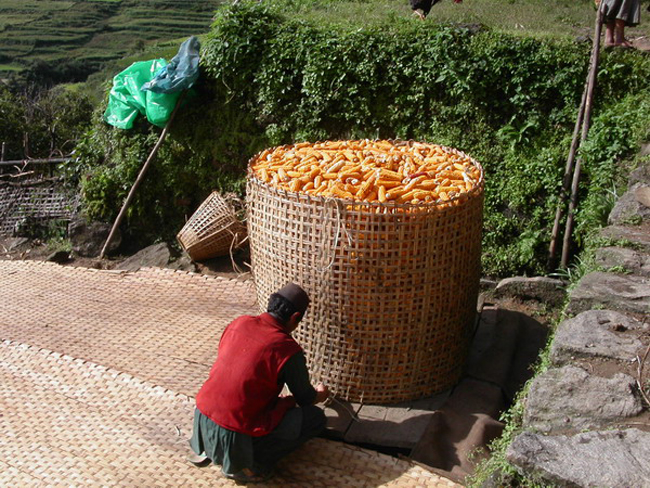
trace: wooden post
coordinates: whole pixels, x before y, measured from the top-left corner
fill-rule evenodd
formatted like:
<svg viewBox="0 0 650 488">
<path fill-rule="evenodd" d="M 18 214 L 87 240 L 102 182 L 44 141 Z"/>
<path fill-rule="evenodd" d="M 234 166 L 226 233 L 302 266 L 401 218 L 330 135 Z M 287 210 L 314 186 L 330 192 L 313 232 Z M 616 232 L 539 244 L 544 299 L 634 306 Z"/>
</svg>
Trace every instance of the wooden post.
<svg viewBox="0 0 650 488">
<path fill-rule="evenodd" d="M 581 142 L 584 142 L 589 132 L 594 90 L 596 84 L 598 71 L 601 33 L 602 29 L 603 12 L 602 11 L 604 2 L 601 2 L 598 9 L 595 30 L 592 59 L 592 65 L 590 71 L 588 80 L 584 119 L 582 129 Z M 577 197 L 580 177 L 582 158 L 578 157 L 574 169 L 567 218 L 564 235 L 560 268 L 566 268 L 568 264 L 574 216 L 577 203 Z"/>
<path fill-rule="evenodd" d="M 176 105 L 159 138 L 140 171 L 124 202 L 122 207 L 113 225 L 106 241 L 100 253 L 99 258 L 103 259 L 107 249 L 129 206 L 134 196 L 137 189 L 144 178 L 144 176 L 166 136 L 175 116 L 185 94 L 185 90 L 179 97 L 176 103 Z"/>
</svg>

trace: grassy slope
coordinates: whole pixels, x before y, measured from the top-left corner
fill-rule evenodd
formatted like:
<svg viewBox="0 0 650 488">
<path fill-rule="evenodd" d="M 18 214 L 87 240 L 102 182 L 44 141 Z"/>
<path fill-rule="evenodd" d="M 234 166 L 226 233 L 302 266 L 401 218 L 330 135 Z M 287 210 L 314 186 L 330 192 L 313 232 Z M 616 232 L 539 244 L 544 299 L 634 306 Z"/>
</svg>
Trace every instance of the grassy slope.
<svg viewBox="0 0 650 488">
<path fill-rule="evenodd" d="M 208 32 L 214 9 L 227 0 L 91 0 L 82 1 L 62 0 L 3 0 L 0 6 L 0 75 L 20 70 L 27 62 L 37 60 L 53 61 L 78 60 L 98 67 L 104 65 L 107 69 L 93 77 L 94 91 L 99 84 L 134 61 L 156 57 L 171 57 L 183 38 Z M 594 10 L 592 0 L 558 0 L 543 2 L 536 0 L 465 0 L 461 5 L 445 0 L 433 7 L 427 22 L 482 24 L 497 30 L 537 37 L 589 35 L 593 29 Z M 308 20 L 350 23 L 364 25 L 380 22 L 388 16 L 404 17 L 412 15 L 407 0 L 290 0 L 293 14 Z M 628 37 L 650 36 L 650 23 L 643 23 L 636 28 L 627 30 Z"/>
<path fill-rule="evenodd" d="M 118 59 L 152 41 L 165 40 L 203 33 L 208 30 L 214 11 L 223 0 L 185 0 L 181 2 L 170 0 L 129 0 L 83 1 L 53 0 L 48 1 L 28 0 L 3 0 L 0 9 L 0 71 L 18 70 L 28 62 L 36 60 L 55 61 L 77 60 L 98 65 L 107 60 Z"/>
<path fill-rule="evenodd" d="M 482 24 L 497 30 L 537 37 L 558 36 L 571 36 L 589 34 L 593 31 L 595 11 L 592 0 L 552 0 L 548 1 L 530 0 L 466 0 L 458 5 L 449 0 L 444 0 L 433 7 L 426 22 Z M 333 20 L 365 24 L 378 22 L 387 16 L 397 16 L 412 15 L 407 0 L 374 0 L 370 1 L 330 0 L 294 0 L 296 14 L 305 18 Z M 645 12 L 643 12 L 641 25 L 627 31 L 627 35 L 633 37 L 646 36 L 650 35 L 650 25 L 643 23 Z"/>
</svg>

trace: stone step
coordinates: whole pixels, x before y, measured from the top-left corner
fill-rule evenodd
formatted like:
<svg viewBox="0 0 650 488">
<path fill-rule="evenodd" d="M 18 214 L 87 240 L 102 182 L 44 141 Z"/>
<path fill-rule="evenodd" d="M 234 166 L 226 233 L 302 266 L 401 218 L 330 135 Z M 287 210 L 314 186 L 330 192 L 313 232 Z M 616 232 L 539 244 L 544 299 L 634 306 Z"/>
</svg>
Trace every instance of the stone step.
<svg viewBox="0 0 650 488">
<path fill-rule="evenodd" d="M 642 276 L 628 275 L 622 275 L 604 272 L 593 272 L 584 276 L 570 294 L 570 301 L 566 311 L 571 314 L 575 314 L 592 309 L 605 309 L 642 314 L 650 314 L 650 279 Z"/>
<path fill-rule="evenodd" d="M 639 336 L 650 331 L 650 326 L 630 317 L 618 312 L 607 310 L 589 310 L 559 324 L 551 348 L 551 360 L 554 365 L 560 365 L 569 364 L 577 359 L 602 358 L 611 360 L 633 362 L 638 355 L 642 355 L 644 345 Z"/>
<path fill-rule="evenodd" d="M 579 367 L 568 365 L 557 368 L 552 368 L 535 378 L 531 385 L 527 398 L 523 424 L 524 428 L 543 433 L 555 433 L 563 431 L 603 427 L 639 415 L 643 409 L 641 399 L 635 390 L 635 379 L 626 374 L 618 373 L 609 378 L 596 376 Z"/>
<path fill-rule="evenodd" d="M 633 428 L 622 430 L 594 431 L 573 435 L 547 436 L 528 432 L 518 435 L 508 449 L 506 455 L 508 460 L 526 472 L 542 478 L 553 486 L 604 487 L 650 487 L 650 433 Z"/>
<path fill-rule="evenodd" d="M 613 268 L 618 268 L 639 276 L 650 277 L 650 254 L 639 251 L 634 249 L 621 247 L 605 247 L 600 248 L 596 251 L 595 260 L 597 266 L 606 270 Z"/>
<path fill-rule="evenodd" d="M 650 222 L 646 221 L 637 226 L 630 226 L 614 225 L 603 228 L 599 233 L 599 237 L 617 242 L 624 242 L 645 253 L 650 253 Z"/>
</svg>

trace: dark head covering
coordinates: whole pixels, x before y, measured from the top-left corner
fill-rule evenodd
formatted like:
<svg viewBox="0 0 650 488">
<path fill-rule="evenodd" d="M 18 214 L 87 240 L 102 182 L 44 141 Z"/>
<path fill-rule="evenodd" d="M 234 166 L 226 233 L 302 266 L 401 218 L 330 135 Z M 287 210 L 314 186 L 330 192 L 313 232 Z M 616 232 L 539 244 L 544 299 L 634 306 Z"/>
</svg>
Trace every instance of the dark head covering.
<svg viewBox="0 0 650 488">
<path fill-rule="evenodd" d="M 309 297 L 305 291 L 299 286 L 293 283 L 289 283 L 275 293 L 285 298 L 292 303 L 301 314 L 304 314 L 308 307 L 310 301 Z"/>
</svg>

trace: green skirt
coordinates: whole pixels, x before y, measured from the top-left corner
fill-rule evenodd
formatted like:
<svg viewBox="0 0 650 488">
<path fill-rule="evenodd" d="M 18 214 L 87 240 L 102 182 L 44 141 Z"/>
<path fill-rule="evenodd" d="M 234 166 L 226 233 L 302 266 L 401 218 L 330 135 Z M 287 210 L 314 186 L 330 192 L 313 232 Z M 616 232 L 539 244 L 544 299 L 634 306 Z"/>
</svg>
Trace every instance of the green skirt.
<svg viewBox="0 0 650 488">
<path fill-rule="evenodd" d="M 215 423 L 196 408 L 193 425 L 193 432 L 190 442 L 191 449 L 197 454 L 204 454 L 213 462 L 222 466 L 223 474 L 232 475 L 238 473 L 244 468 L 253 469 L 254 463 L 254 457 L 253 442 L 251 436 L 229 430 Z"/>
</svg>

